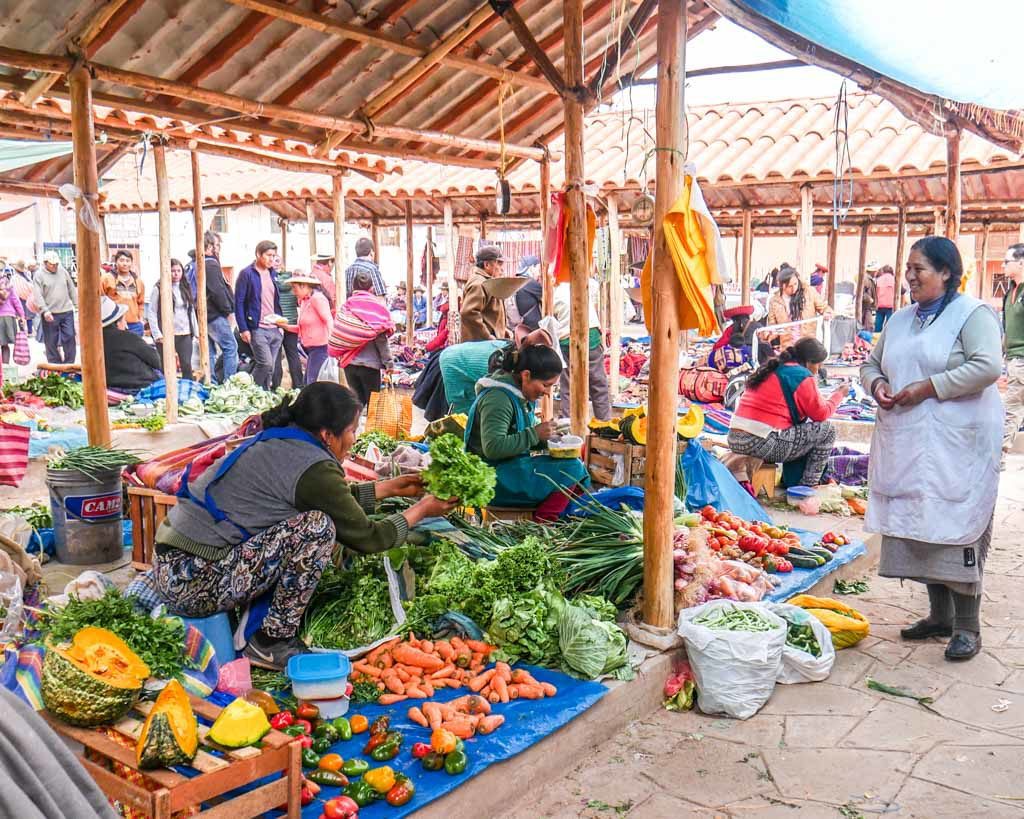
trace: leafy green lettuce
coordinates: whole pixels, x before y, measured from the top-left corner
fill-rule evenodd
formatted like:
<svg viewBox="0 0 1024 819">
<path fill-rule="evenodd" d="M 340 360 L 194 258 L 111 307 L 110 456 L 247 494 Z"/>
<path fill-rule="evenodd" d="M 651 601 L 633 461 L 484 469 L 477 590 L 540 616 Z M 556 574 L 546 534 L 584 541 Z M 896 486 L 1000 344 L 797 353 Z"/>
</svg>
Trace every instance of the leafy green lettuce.
<svg viewBox="0 0 1024 819">
<path fill-rule="evenodd" d="M 439 498 L 458 498 L 463 506 L 482 507 L 490 503 L 493 498 L 496 481 L 496 471 L 475 455 L 466 451 L 462 441 L 452 434 L 445 434 L 432 441 L 430 446 L 431 464 L 421 475 L 427 492 Z"/>
<path fill-rule="evenodd" d="M 565 670 L 572 675 L 585 679 L 596 679 L 624 668 L 629 669 L 626 649 L 627 641 L 624 633 L 616 624 L 593 617 L 588 610 L 580 606 L 570 604 L 564 608 L 558 622 L 558 645 Z"/>
</svg>

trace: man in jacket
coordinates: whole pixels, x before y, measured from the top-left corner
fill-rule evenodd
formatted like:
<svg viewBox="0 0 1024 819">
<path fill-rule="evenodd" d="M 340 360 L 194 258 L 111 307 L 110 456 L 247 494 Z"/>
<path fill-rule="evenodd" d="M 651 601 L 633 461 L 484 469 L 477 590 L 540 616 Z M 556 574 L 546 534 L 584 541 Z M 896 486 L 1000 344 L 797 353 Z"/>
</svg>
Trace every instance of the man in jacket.
<svg viewBox="0 0 1024 819">
<path fill-rule="evenodd" d="M 373 283 L 373 293 L 383 299 L 387 294 L 387 290 L 378 266 L 375 260 L 375 248 L 372 240 L 366 237 L 360 237 L 355 244 L 354 251 L 357 259 L 345 270 L 346 292 L 346 297 L 353 293 L 353 283 L 357 273 L 362 272 L 368 273 Z"/>
<path fill-rule="evenodd" d="M 513 298 L 521 321 L 532 331 L 537 329 L 542 316 L 543 288 L 539 271 L 540 259 L 536 256 L 528 256 L 521 259 L 519 275 L 530 277 L 526 284 L 516 292 Z"/>
<path fill-rule="evenodd" d="M 270 320 L 272 316 L 281 316 L 281 306 L 279 292 L 272 270 L 277 254 L 277 244 L 268 240 L 257 243 L 254 262 L 242 270 L 237 277 L 235 291 L 235 314 L 241 339 L 252 348 L 254 361 L 253 378 L 255 383 L 267 390 L 271 389 L 274 368 L 283 340 L 283 334 L 279 325 Z"/>
<path fill-rule="evenodd" d="M 58 254 L 54 251 L 44 253 L 42 268 L 36 272 L 33 285 L 33 299 L 43 320 L 42 331 L 47 361 L 53 364 L 71 364 L 76 360 L 76 336 L 74 322 L 74 312 L 77 301 L 77 287 L 70 274 L 61 264 Z"/>
<path fill-rule="evenodd" d="M 480 248 L 476 257 L 476 265 L 472 270 L 464 288 L 460 309 L 462 341 L 480 341 L 492 339 L 503 340 L 509 338 L 506 322 L 505 306 L 503 300 L 489 294 L 484 286 L 490 279 L 501 277 L 504 264 L 504 259 L 500 250 L 494 246 Z"/>
<path fill-rule="evenodd" d="M 1003 261 L 1003 269 L 1007 277 L 1007 291 L 1003 300 L 1004 341 L 1007 373 L 1007 388 L 1005 396 L 1005 420 L 1003 446 L 1003 458 L 1012 448 L 1017 434 L 1024 420 L 1024 244 L 1017 243 L 1009 246 Z"/>
<path fill-rule="evenodd" d="M 233 292 L 223 273 L 219 260 L 221 241 L 219 235 L 211 231 L 206 231 L 204 235 L 204 255 L 205 259 L 209 338 L 216 351 L 214 372 L 223 372 L 223 381 L 236 373 L 238 366 L 238 348 L 230 318 L 234 312 L 235 300 Z"/>
<path fill-rule="evenodd" d="M 114 255 L 114 273 L 104 273 L 101 277 L 101 289 L 105 295 L 126 308 L 125 320 L 128 331 L 140 336 L 144 334 L 145 287 L 140 277 L 132 268 L 133 258 L 130 252 L 121 248 Z"/>
</svg>

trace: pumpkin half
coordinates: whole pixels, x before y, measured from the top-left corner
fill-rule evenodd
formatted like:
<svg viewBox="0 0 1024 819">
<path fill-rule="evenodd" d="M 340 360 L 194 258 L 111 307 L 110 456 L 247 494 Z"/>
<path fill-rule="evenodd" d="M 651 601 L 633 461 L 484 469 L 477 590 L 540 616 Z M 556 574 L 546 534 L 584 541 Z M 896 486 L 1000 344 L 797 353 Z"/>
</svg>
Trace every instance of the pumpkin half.
<svg viewBox="0 0 1024 819">
<path fill-rule="evenodd" d="M 198 734 L 197 721 L 191 707 L 187 693 L 177 680 L 172 680 L 160 693 L 144 724 L 136 745 L 136 759 L 141 770 L 180 764 L 191 761 L 195 757 L 198 747 Z"/>
<path fill-rule="evenodd" d="M 238 748 L 257 744 L 271 728 L 265 712 L 259 707 L 240 697 L 229 704 L 218 716 L 211 727 L 207 736 L 209 740 L 227 748 Z"/>
<path fill-rule="evenodd" d="M 41 675 L 41 694 L 47 709 L 58 718 L 69 724 L 86 727 L 112 722 L 123 716 L 138 698 L 144 681 L 150 676 L 150 669 L 122 640 L 109 630 L 96 627 L 86 627 L 76 633 L 69 647 L 63 648 L 48 644 Z"/>
</svg>

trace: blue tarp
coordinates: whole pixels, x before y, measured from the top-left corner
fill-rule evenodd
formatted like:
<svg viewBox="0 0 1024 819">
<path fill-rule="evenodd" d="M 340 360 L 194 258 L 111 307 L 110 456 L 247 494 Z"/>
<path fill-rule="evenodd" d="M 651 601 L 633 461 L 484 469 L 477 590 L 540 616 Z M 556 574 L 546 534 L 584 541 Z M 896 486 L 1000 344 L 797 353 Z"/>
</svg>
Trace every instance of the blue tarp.
<svg viewBox="0 0 1024 819">
<path fill-rule="evenodd" d="M 28 424 L 32 429 L 29 442 L 29 458 L 33 459 L 47 455 L 51 447 L 59 447 L 65 450 L 69 450 L 89 444 L 85 426 L 73 425 L 57 430 L 43 432 L 37 431 L 34 421 Z"/>
<path fill-rule="evenodd" d="M 1008 78 L 1024 76 L 1024 50 L 1020 46 L 1020 3 L 1010 0 L 978 0 L 967 7 L 957 0 L 901 0 L 884 4 L 877 0 L 734 0 L 738 4 L 817 45 L 918 90 L 956 101 L 1000 109 L 1022 108 L 1021 86 Z"/>
<path fill-rule="evenodd" d="M 866 545 L 862 542 L 856 541 L 838 549 L 831 561 L 815 569 L 795 569 L 791 572 L 772 576 L 782 581 L 766 599 L 776 602 L 783 602 L 796 595 L 805 592 L 824 577 L 866 553 Z M 820 533 L 797 529 L 792 529 L 800 537 L 802 545 L 809 546 L 820 540 Z"/>
</svg>

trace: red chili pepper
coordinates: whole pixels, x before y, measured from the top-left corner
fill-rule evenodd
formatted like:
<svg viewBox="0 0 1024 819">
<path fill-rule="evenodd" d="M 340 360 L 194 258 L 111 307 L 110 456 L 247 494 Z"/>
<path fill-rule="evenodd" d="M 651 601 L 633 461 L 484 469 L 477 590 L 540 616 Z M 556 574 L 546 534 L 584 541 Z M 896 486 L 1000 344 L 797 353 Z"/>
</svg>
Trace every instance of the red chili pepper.
<svg viewBox="0 0 1024 819">
<path fill-rule="evenodd" d="M 289 711 L 285 710 L 273 715 L 270 720 L 271 727 L 276 730 L 281 730 L 293 724 L 294 722 L 294 715 Z"/>
<path fill-rule="evenodd" d="M 412 745 L 411 752 L 412 756 L 417 759 L 421 759 L 431 752 L 431 746 L 427 743 L 419 742 Z"/>
<path fill-rule="evenodd" d="M 303 719 L 295 719 L 292 724 L 303 727 L 306 734 L 308 735 L 312 734 L 312 725 L 309 720 Z"/>
<path fill-rule="evenodd" d="M 824 534 L 822 538 L 823 542 L 828 543 L 832 543 L 835 539 L 835 535 L 831 532 L 829 532 Z"/>
</svg>

